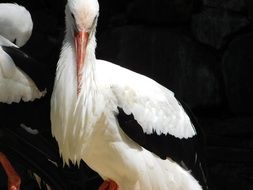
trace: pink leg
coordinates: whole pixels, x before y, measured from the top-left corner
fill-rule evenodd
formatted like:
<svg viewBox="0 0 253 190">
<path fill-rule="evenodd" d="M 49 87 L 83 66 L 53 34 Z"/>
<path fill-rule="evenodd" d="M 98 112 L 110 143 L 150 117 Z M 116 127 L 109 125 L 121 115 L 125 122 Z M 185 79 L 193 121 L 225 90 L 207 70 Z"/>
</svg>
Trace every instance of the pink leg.
<svg viewBox="0 0 253 190">
<path fill-rule="evenodd" d="M 2 165 L 5 171 L 8 178 L 8 190 L 20 190 L 21 179 L 20 177 L 12 166 L 11 164 L 5 155 L 1 151 L 0 154 L 0 162 Z"/>
<path fill-rule="evenodd" d="M 114 181 L 110 180 L 106 181 L 104 181 L 100 186 L 98 190 L 118 190 L 118 186 Z"/>
</svg>

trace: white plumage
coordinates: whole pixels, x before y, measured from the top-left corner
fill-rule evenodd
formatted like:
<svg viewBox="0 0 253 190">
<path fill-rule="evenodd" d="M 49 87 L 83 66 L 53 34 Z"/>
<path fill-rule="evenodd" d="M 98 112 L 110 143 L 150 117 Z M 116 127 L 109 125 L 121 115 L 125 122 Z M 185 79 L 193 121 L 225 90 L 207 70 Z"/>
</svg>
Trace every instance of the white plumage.
<svg viewBox="0 0 253 190">
<path fill-rule="evenodd" d="M 29 12 L 26 8 L 17 4 L 9 3 L 0 3 L 0 34 L 4 37 L 8 39 L 9 41 L 14 42 L 19 47 L 23 46 L 28 40 L 32 34 L 33 24 L 31 16 Z"/>
<path fill-rule="evenodd" d="M 4 47 L 11 47 L 18 48 L 18 46 L 23 46 L 31 36 L 33 25 L 31 17 L 29 12 L 23 7 L 16 4 L 2 3 L 0 5 L 0 102 L 9 103 L 18 102 L 22 99 L 24 101 L 31 101 L 35 99 L 35 98 L 39 98 L 46 93 L 39 91 L 37 87 L 33 81 L 25 72 L 20 69 L 9 55 L 5 52 Z M 15 44 L 11 42 L 17 43 Z"/>
<path fill-rule="evenodd" d="M 145 189 L 150 190 L 169 190 L 200 190 L 201 188 L 197 181 L 186 171 L 169 158 L 163 160 L 153 153 L 145 149 L 129 138 L 120 128 L 116 116 L 119 106 L 123 109 L 126 114 L 133 114 L 145 133 L 170 134 L 179 138 L 189 138 L 196 134 L 195 130 L 191 123 L 189 118 L 181 106 L 175 98 L 173 93 L 153 80 L 129 70 L 105 61 L 95 59 L 95 49 L 96 45 L 95 36 L 96 19 L 98 14 L 99 9 L 97 0 L 69 0 L 66 6 L 66 33 L 60 58 L 58 62 L 54 89 L 51 100 L 51 111 L 52 133 L 58 141 L 60 152 L 65 162 L 73 161 L 78 163 L 82 159 L 105 180 L 114 180 L 118 185 L 118 189 L 123 190 L 141 190 Z M 88 34 L 87 47 L 82 44 L 84 59 L 80 58 L 79 44 L 77 32 L 83 32 Z M 83 67 L 78 65 L 80 60 L 83 61 Z"/>
</svg>

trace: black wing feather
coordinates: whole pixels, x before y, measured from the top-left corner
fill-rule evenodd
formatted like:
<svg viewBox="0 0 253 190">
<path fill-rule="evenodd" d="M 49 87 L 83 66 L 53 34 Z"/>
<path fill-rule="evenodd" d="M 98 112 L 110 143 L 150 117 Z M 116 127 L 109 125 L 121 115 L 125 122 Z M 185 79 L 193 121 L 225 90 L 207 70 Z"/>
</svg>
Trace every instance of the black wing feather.
<svg viewBox="0 0 253 190">
<path fill-rule="evenodd" d="M 127 135 L 130 138 L 141 146 L 160 157 L 162 159 L 170 158 L 179 164 L 187 170 L 190 170 L 195 178 L 199 181 L 203 188 L 204 189 L 208 189 L 207 183 L 206 172 L 203 165 L 203 151 L 202 147 L 203 143 L 199 141 L 202 140 L 202 136 L 199 128 L 196 120 L 190 109 L 183 104 L 185 110 L 191 119 L 196 129 L 197 133 L 194 137 L 186 139 L 180 139 L 173 136 L 169 134 L 163 134 L 159 135 L 155 133 L 149 134 L 144 133 L 141 126 L 139 124 L 134 118 L 133 114 L 128 115 L 124 112 L 122 108 L 118 107 L 118 113 L 117 117 L 119 125 L 121 128 Z"/>
<path fill-rule="evenodd" d="M 43 64 L 40 63 L 22 51 L 20 49 L 13 46 L 2 46 L 2 48 L 12 59 L 17 67 L 19 68 L 29 76 L 34 82 L 40 91 L 41 91 L 45 90 L 46 86 L 46 82 L 45 77 L 46 70 Z"/>
</svg>

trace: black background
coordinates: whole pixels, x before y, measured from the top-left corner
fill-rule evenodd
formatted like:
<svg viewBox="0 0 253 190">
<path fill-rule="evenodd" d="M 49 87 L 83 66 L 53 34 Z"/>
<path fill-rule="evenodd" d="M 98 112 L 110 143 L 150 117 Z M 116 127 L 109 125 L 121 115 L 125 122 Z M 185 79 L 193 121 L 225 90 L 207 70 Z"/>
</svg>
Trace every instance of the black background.
<svg viewBox="0 0 253 190">
<path fill-rule="evenodd" d="M 253 188 L 253 109 L 253 73 L 252 69 L 253 59 L 253 28 L 252 24 L 253 12 L 253 5 L 252 0 L 108 0 L 100 1 L 100 14 L 97 31 L 97 58 L 108 60 L 146 75 L 156 80 L 173 91 L 181 99 L 188 104 L 198 118 L 205 135 L 205 151 L 210 189 L 218 190 L 231 189 L 238 189 L 249 190 Z M 31 13 L 34 24 L 34 28 L 32 36 L 28 43 L 22 49 L 45 65 L 47 69 L 47 75 L 48 95 L 34 104 L 26 104 L 21 108 L 14 108 L 21 114 L 11 115 L 13 106 L 0 105 L 0 108 L 5 115 L 6 121 L 18 120 L 26 123 L 31 126 L 36 126 L 50 131 L 49 111 L 49 101 L 53 83 L 55 68 L 64 34 L 64 13 L 65 1 L 57 0 L 19 0 L 18 4 L 24 5 Z M 15 2 L 13 1 L 0 1 L 1 2 Z"/>
</svg>

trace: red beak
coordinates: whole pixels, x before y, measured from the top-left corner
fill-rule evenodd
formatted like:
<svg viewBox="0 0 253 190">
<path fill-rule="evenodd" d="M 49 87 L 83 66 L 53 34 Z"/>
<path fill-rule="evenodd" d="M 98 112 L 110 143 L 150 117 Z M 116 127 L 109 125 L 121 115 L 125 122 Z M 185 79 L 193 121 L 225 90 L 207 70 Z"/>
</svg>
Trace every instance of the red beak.
<svg viewBox="0 0 253 190">
<path fill-rule="evenodd" d="M 89 34 L 88 32 L 80 31 L 75 33 L 75 39 L 76 57 L 77 75 L 77 94 L 79 94 L 81 89 L 82 69 L 84 65 L 84 60 L 85 60 L 87 44 L 88 44 Z"/>
</svg>

